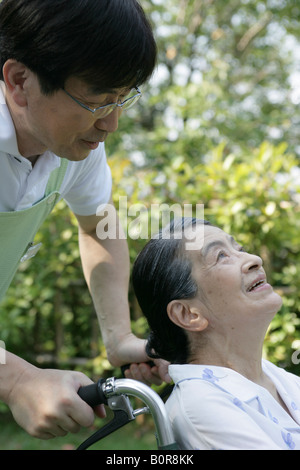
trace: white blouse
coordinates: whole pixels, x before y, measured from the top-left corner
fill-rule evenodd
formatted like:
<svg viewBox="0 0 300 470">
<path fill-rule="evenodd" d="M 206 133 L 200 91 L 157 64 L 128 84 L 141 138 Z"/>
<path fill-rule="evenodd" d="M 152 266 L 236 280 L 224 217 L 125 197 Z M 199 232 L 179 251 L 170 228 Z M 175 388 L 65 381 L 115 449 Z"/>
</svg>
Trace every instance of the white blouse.
<svg viewBox="0 0 300 470">
<path fill-rule="evenodd" d="M 256 384 L 233 370 L 223 367 L 207 365 L 169 365 L 169 373 L 175 384 L 174 389 L 166 404 L 167 409 L 175 435 L 175 439 L 181 449 L 200 450 L 300 450 L 300 378 L 274 365 L 263 359 L 262 366 L 265 373 L 273 382 L 277 389 L 278 393 L 289 411 L 288 414 L 284 409 L 266 389 Z"/>
</svg>

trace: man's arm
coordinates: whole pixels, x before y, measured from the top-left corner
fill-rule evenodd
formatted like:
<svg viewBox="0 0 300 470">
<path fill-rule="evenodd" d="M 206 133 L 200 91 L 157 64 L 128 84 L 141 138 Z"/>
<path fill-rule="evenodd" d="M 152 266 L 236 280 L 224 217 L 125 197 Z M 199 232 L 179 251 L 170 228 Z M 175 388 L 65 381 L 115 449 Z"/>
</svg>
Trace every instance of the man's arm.
<svg viewBox="0 0 300 470">
<path fill-rule="evenodd" d="M 103 215 L 113 229 L 109 238 L 100 239 L 96 232 L 98 223 L 102 220 L 100 216 L 76 216 L 79 224 L 79 245 L 84 275 L 93 299 L 109 361 L 113 366 L 119 366 L 129 363 L 134 363 L 131 368 L 130 377 L 152 383 L 159 383 L 161 379 L 169 381 L 167 373 L 167 363 L 163 361 L 158 361 L 156 366 L 152 368 L 145 364 L 149 359 L 145 352 L 145 340 L 139 339 L 131 333 L 130 316 L 128 301 L 128 292 L 130 265 L 127 241 L 124 236 L 119 238 L 120 223 L 116 212 L 112 204 L 109 204 L 110 219 L 104 210 Z"/>
</svg>

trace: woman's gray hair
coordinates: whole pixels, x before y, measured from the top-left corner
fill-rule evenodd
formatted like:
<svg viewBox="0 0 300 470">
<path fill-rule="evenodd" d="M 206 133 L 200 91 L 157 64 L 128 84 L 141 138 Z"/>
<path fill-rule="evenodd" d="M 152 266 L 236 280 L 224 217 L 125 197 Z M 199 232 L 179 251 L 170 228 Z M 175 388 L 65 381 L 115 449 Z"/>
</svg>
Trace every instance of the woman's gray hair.
<svg viewBox="0 0 300 470">
<path fill-rule="evenodd" d="M 189 346 L 186 333 L 169 319 L 167 312 L 167 305 L 173 300 L 194 298 L 198 292 L 198 285 L 192 277 L 192 263 L 185 248 L 186 236 L 186 230 L 199 225 L 212 225 L 207 221 L 193 218 L 176 219 L 163 229 L 147 243 L 135 261 L 132 273 L 132 278 L 134 290 L 142 311 L 147 318 L 150 329 L 150 333 L 147 345 L 147 354 L 151 357 L 165 359 L 172 363 L 186 363 L 189 356 Z"/>
</svg>

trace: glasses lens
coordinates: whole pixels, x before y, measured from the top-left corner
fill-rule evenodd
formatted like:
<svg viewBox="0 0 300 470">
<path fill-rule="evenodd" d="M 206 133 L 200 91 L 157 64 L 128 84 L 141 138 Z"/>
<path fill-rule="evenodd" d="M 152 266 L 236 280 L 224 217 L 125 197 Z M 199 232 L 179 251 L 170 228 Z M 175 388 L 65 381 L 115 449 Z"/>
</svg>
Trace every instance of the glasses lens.
<svg viewBox="0 0 300 470">
<path fill-rule="evenodd" d="M 115 103 L 106 106 L 98 109 L 95 111 L 94 115 L 97 119 L 101 119 L 107 116 L 117 107 L 117 109 L 121 110 L 122 109 L 128 109 L 134 105 L 140 98 L 142 95 L 142 93 L 136 93 L 136 90 L 134 96 L 129 96 L 123 103 L 119 104 L 119 106 Z"/>
<path fill-rule="evenodd" d="M 113 105 L 109 105 L 103 108 L 97 109 L 94 114 L 94 115 L 96 119 L 101 119 L 107 116 L 116 108 L 116 104 L 111 104 Z"/>
<path fill-rule="evenodd" d="M 127 109 L 131 107 L 140 99 L 141 95 L 142 94 L 136 94 L 133 96 L 128 98 L 124 103 L 122 107 L 124 108 L 122 109 Z"/>
</svg>

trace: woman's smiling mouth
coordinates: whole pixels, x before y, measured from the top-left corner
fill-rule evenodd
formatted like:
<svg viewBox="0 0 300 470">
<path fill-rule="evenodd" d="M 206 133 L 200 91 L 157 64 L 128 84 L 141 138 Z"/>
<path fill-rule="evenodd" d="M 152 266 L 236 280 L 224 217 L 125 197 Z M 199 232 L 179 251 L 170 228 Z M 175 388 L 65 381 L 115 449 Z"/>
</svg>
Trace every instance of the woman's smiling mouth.
<svg viewBox="0 0 300 470">
<path fill-rule="evenodd" d="M 260 291 L 266 288 L 271 288 L 270 284 L 268 284 L 266 278 L 264 274 L 260 274 L 249 286 L 248 285 L 247 292 L 253 292 Z"/>
</svg>

